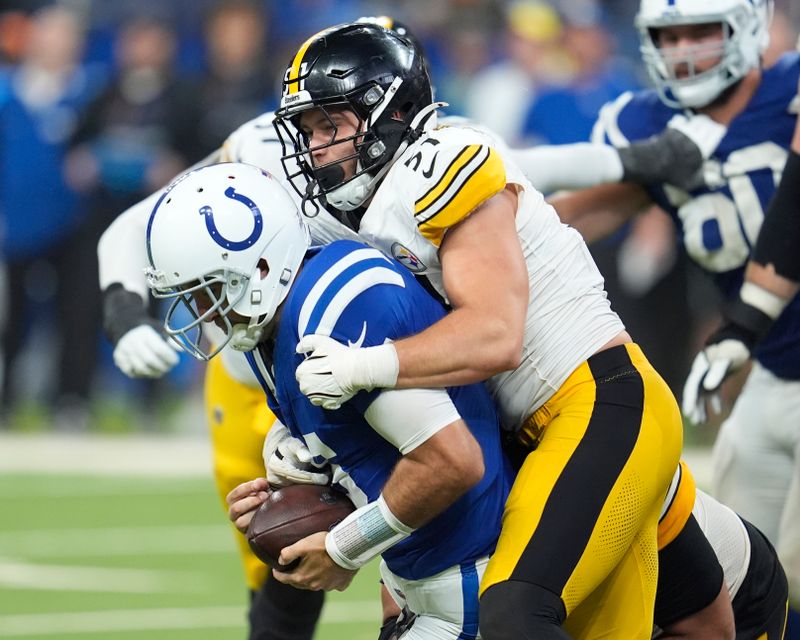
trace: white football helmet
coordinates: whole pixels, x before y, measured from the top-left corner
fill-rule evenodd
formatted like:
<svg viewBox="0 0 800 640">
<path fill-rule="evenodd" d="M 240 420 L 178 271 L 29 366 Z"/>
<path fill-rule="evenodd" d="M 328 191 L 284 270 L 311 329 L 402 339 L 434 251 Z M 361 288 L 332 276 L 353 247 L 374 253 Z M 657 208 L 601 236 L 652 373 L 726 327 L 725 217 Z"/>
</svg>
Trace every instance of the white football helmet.
<svg viewBox="0 0 800 640">
<path fill-rule="evenodd" d="M 725 90 L 739 80 L 751 69 L 759 65 L 761 56 L 769 41 L 769 28 L 773 11 L 773 0 L 642 0 L 635 22 L 640 35 L 642 56 L 649 75 L 665 104 L 679 108 L 697 108 L 707 106 Z M 720 23 L 723 29 L 723 38 L 719 45 L 702 45 L 676 50 L 660 49 L 655 38 L 656 30 L 664 27 Z M 717 57 L 720 62 L 705 72 L 695 73 L 695 66 L 698 61 Z M 679 66 L 688 66 L 689 76 L 678 77 L 675 70 Z"/>
<path fill-rule="evenodd" d="M 252 165 L 236 163 L 222 163 L 187 172 L 172 183 L 158 201 L 150 217 L 147 230 L 147 244 L 150 266 L 147 270 L 148 282 L 156 297 L 174 299 L 166 314 L 165 330 L 182 348 L 198 359 L 207 360 L 217 354 L 229 341 L 234 349 L 245 351 L 255 349 L 264 331 L 288 293 L 310 243 L 309 231 L 291 197 L 273 176 Z M 202 323 L 213 320 L 224 330 L 226 337 L 207 352 L 202 343 Z M 230 318 L 231 311 L 244 318 Z"/>
</svg>

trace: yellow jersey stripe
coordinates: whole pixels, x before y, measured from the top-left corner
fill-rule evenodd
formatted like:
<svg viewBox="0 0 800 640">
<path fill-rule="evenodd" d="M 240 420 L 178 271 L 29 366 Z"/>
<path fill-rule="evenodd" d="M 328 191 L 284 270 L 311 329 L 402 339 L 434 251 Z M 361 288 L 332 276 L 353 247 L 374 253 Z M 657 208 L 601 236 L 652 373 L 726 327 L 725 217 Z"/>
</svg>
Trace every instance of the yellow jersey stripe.
<svg viewBox="0 0 800 640">
<path fill-rule="evenodd" d="M 675 539 L 682 530 L 691 515 L 694 506 L 696 494 L 696 487 L 694 479 L 685 462 L 681 460 L 679 468 L 680 473 L 677 486 L 670 504 L 658 524 L 658 550 L 662 549 Z"/>
<path fill-rule="evenodd" d="M 483 202 L 506 187 L 506 176 L 503 162 L 496 151 L 486 147 L 481 147 L 484 151 L 475 161 L 465 165 L 464 178 L 453 180 L 451 188 L 447 189 L 433 206 L 428 209 L 428 218 L 418 223 L 420 233 L 438 248 L 447 230 L 467 217 Z"/>
<path fill-rule="evenodd" d="M 461 150 L 454 160 L 450 164 L 445 171 L 441 179 L 435 184 L 419 199 L 415 203 L 415 216 L 418 216 L 434 203 L 439 196 L 446 190 L 455 179 L 460 171 L 465 166 L 481 151 L 481 145 L 471 145 Z"/>
</svg>

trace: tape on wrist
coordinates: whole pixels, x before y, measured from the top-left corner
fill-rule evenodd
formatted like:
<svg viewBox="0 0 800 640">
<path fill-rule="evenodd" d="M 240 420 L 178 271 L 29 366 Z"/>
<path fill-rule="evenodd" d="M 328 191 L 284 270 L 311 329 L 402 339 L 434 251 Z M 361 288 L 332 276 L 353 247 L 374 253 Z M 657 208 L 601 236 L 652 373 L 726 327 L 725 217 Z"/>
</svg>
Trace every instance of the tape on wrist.
<svg viewBox="0 0 800 640">
<path fill-rule="evenodd" d="M 326 550 L 335 563 L 348 570 L 357 570 L 372 559 L 409 536 L 415 529 L 407 526 L 394 516 L 381 494 L 378 499 L 356 510 L 332 529 L 326 537 Z"/>
<path fill-rule="evenodd" d="M 773 293 L 751 282 L 745 282 L 742 287 L 740 293 L 741 299 L 746 303 L 758 309 L 774 320 L 781 314 L 788 301 Z"/>
<path fill-rule="evenodd" d="M 379 346 L 369 347 L 364 350 L 364 360 L 366 380 L 368 389 L 379 388 L 393 388 L 396 386 L 399 373 L 399 360 L 397 354 L 396 349 L 392 343 L 386 343 Z"/>
</svg>

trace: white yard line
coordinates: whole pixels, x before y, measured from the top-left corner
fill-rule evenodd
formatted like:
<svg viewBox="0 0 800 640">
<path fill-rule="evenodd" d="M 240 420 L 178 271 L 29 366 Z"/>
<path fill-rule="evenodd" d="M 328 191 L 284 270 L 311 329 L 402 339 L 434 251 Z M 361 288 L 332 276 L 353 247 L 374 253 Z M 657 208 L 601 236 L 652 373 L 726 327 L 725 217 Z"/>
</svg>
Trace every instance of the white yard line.
<svg viewBox="0 0 800 640">
<path fill-rule="evenodd" d="M 189 476 L 210 476 L 211 470 L 210 444 L 204 433 L 196 436 L 142 435 L 107 436 L 90 434 L 39 434 L 31 435 L 0 432 L 0 473 L 56 473 L 184 477 Z"/>
<path fill-rule="evenodd" d="M 217 525 L 156 526 L 71 529 L 38 529 L 0 532 L 0 556 L 35 558 L 56 557 L 60 558 L 85 557 L 90 558 L 114 556 L 171 555 L 233 553 L 235 549 L 232 528 L 222 522 Z"/>
<path fill-rule="evenodd" d="M 245 607 L 229 606 L 222 607 L 149 609 L 96 611 L 69 613 L 48 613 L 0 615 L 0 637 L 17 637 L 51 635 L 60 636 L 71 633 L 93 634 L 128 631 L 182 629 L 245 628 Z M 380 611 L 378 599 L 373 600 L 346 602 L 327 602 L 323 611 L 322 622 L 332 624 L 375 621 L 376 631 L 379 625 Z"/>
<path fill-rule="evenodd" d="M 12 559 L 0 558 L 0 588 L 89 592 L 148 593 L 172 592 L 177 589 L 185 590 L 187 587 L 194 592 L 204 591 L 209 585 L 208 580 L 196 572 L 162 571 L 153 570 L 38 564 L 31 564 Z"/>
</svg>

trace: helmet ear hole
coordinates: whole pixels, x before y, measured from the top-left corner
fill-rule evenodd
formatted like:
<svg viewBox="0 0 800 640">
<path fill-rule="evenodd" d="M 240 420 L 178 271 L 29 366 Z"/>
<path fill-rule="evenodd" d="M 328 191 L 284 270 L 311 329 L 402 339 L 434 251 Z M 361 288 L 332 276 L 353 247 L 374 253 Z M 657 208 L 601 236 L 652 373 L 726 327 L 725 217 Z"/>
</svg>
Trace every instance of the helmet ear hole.
<svg viewBox="0 0 800 640">
<path fill-rule="evenodd" d="M 268 276 L 269 272 L 269 267 L 265 258 L 261 257 L 258 261 L 257 266 L 262 280 Z"/>
</svg>

